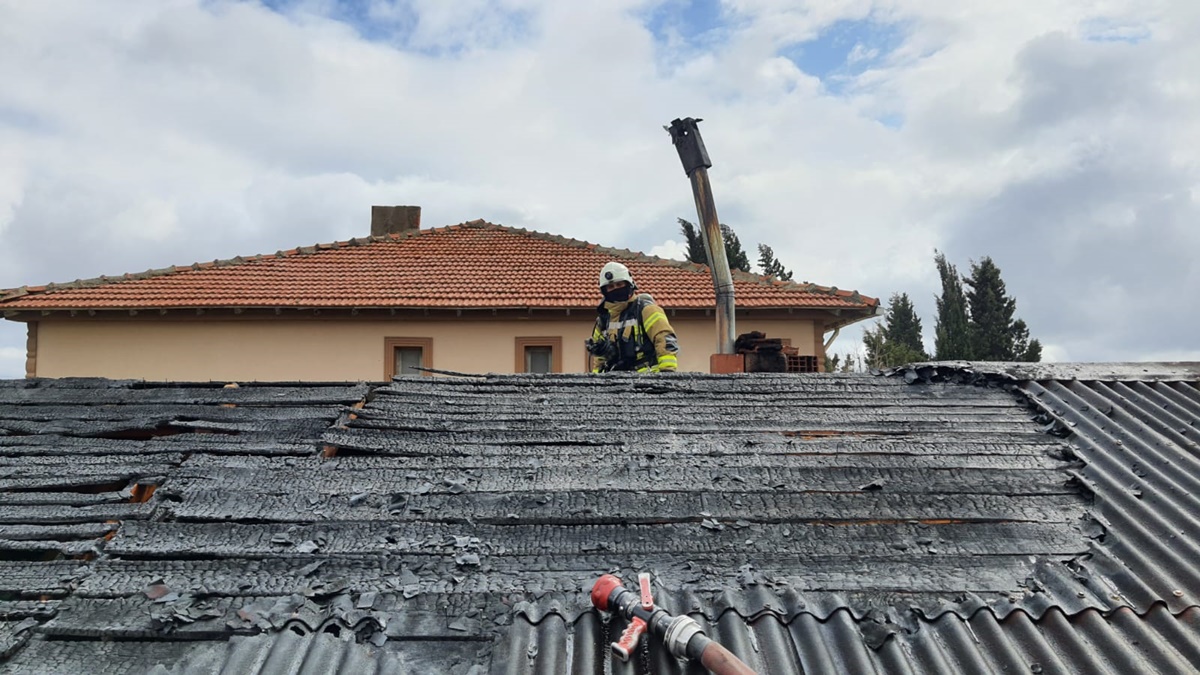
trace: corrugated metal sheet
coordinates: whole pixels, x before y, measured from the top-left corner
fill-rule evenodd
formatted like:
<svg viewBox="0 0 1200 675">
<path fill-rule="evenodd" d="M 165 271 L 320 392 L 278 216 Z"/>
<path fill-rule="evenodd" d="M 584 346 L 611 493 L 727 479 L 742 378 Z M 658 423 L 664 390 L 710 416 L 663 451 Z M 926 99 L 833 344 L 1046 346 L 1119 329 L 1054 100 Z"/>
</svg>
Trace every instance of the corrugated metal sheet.
<svg viewBox="0 0 1200 675">
<path fill-rule="evenodd" d="M 1123 602 L 1143 611 L 1155 602 L 1164 602 L 1175 611 L 1200 604 L 1200 481 L 1200 392 L 1194 382 L 1049 381 L 1023 383 L 1022 388 L 1056 425 L 1055 432 L 1066 435 L 1084 465 L 1077 473 L 1085 485 L 1094 492 L 1096 504 L 1092 511 L 1107 531 L 1097 540 L 1094 560 L 1081 562 L 1112 581 L 1109 590 Z"/>
<path fill-rule="evenodd" d="M 915 633 L 896 636 L 877 649 L 866 646 L 856 621 L 848 610 L 839 610 L 823 621 L 805 613 L 786 623 L 770 616 L 748 621 L 732 615 L 713 624 L 698 616 L 707 633 L 725 645 L 759 673 L 877 673 L 1077 673 L 1081 675 L 1148 673 L 1200 673 L 1200 609 L 1192 607 L 1177 615 L 1158 604 L 1143 616 L 1127 608 L 1104 613 L 1092 609 L 1070 616 L 1055 608 L 1036 620 L 1020 610 L 998 620 L 990 611 L 980 611 L 966 619 L 952 613 L 923 621 Z M 622 625 L 606 629 L 595 616 L 584 617 L 572 626 L 555 616 L 535 626 L 521 621 L 514 628 L 507 654 L 498 660 L 506 666 L 496 672 L 506 675 L 610 672 L 617 675 L 705 672 L 684 668 L 655 644 L 627 664 L 613 660 L 603 637 L 616 634 Z"/>
</svg>

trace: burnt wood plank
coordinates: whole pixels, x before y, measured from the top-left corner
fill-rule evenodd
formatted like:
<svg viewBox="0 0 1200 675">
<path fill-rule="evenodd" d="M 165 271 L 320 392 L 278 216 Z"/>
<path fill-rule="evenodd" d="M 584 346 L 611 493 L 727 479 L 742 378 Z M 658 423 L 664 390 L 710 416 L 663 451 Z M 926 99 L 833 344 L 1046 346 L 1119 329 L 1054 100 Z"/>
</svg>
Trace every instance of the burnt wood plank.
<svg viewBox="0 0 1200 675">
<path fill-rule="evenodd" d="M 934 550 L 944 554 L 968 555 L 1081 553 L 1087 549 L 1087 540 L 1073 523 L 955 523 L 931 525 L 913 523 L 814 525 L 800 523 L 768 524 L 708 519 L 698 522 L 639 525 L 541 525 L 508 526 L 481 524 L 355 522 L 309 525 L 156 522 L 128 521 L 105 547 L 108 555 L 125 558 L 217 557 L 228 558 L 300 558 L 316 553 L 323 555 L 409 554 L 453 557 L 469 550 L 486 551 L 492 556 L 519 555 L 569 555 L 602 551 L 623 555 L 717 553 L 722 551 L 831 556 L 905 557 Z"/>
<path fill-rule="evenodd" d="M 572 556 L 480 556 L 479 564 L 458 565 L 453 558 L 436 559 L 405 556 L 372 557 L 312 556 L 300 559 L 245 560 L 233 559 L 195 560 L 99 560 L 80 582 L 75 598 L 129 598 L 145 600 L 145 591 L 158 583 L 174 592 L 201 597 L 235 598 L 256 596 L 329 595 L 347 591 L 361 593 L 457 594 L 475 602 L 490 602 L 489 594 L 538 592 L 539 587 L 580 594 L 605 570 L 622 568 L 632 562 L 644 569 L 653 570 L 663 584 L 676 587 L 697 576 L 685 566 L 714 570 L 694 584 L 699 588 L 736 592 L 744 586 L 737 581 L 740 569 L 749 564 L 758 578 L 772 578 L 773 584 L 798 591 L 859 591 L 924 593 L 1011 592 L 1035 574 L 1035 566 L 1028 555 L 971 556 L 933 555 L 906 558 L 817 556 L 805 557 L 798 566 L 794 555 L 757 554 L 731 557 L 694 554 L 685 559 L 673 554 L 646 554 L 635 558 L 609 553 L 585 553 Z M 65 611 L 60 619 L 74 619 Z"/>
<path fill-rule="evenodd" d="M 898 414 L 892 419 L 816 419 L 812 418 L 746 419 L 700 419 L 675 422 L 658 419 L 648 420 L 637 428 L 655 434 L 710 434 L 714 432 L 759 434 L 764 431 L 774 431 L 801 437 L 817 432 L 835 431 L 845 435 L 893 435 L 938 434 L 960 430 L 965 425 L 974 430 L 1002 433 L 1030 431 L 1032 422 L 1026 419 L 1000 419 L 978 416 L 939 417 L 935 419 L 914 419 L 904 414 Z M 373 417 L 368 414 L 361 414 L 347 426 L 353 429 L 379 429 L 400 431 L 451 432 L 459 434 L 474 434 L 478 432 L 538 431 L 543 435 L 550 431 L 557 435 L 561 432 L 581 431 L 588 440 L 613 442 L 613 433 L 607 430 L 612 420 L 593 420 L 596 424 L 588 425 L 587 420 L 575 419 L 556 420 L 532 417 L 525 419 L 505 419 L 475 418 L 453 419 L 442 417 Z"/>
<path fill-rule="evenodd" d="M 33 525 L 11 524 L 0 525 L 0 538 L 11 540 L 33 540 L 46 539 L 62 541 L 100 538 L 117 529 L 119 523 L 85 523 L 83 524 L 53 525 Z"/>
<path fill-rule="evenodd" d="M 245 455 L 194 455 L 171 475 L 179 477 L 204 477 L 215 469 L 284 470 L 298 473 L 380 471 L 403 471 L 405 477 L 434 476 L 453 470 L 491 471 L 498 470 L 528 471 L 539 469 L 575 469 L 604 475 L 622 471 L 643 470 L 667 461 L 668 454 L 649 450 L 636 454 L 617 446 L 605 451 L 573 446 L 537 446 L 521 452 L 503 452 L 499 446 L 491 446 L 484 451 L 464 456 L 423 455 L 400 458 L 394 456 L 341 454 L 331 459 L 310 454 L 306 457 L 280 457 Z M 686 466 L 693 469 L 788 468 L 862 468 L 923 469 L 1058 470 L 1074 467 L 1076 463 L 1054 458 L 1040 448 L 1036 451 L 986 452 L 950 452 L 965 448 L 950 444 L 942 445 L 943 453 L 929 452 L 909 453 L 906 446 L 877 447 L 875 452 L 841 453 L 831 446 L 818 453 L 815 448 L 793 447 L 794 452 L 758 452 L 754 446 L 718 454 L 696 453 L 687 458 Z M 613 459 L 617 455 L 624 460 L 614 467 Z"/>
<path fill-rule="evenodd" d="M 0 506 L 0 523 L 23 524 L 43 523 L 48 524 L 66 524 L 149 518 L 154 507 L 148 503 L 119 503 L 78 506 L 34 505 Z"/>
<path fill-rule="evenodd" d="M 499 493 L 517 491 L 577 492 L 603 488 L 653 492 L 699 491 L 736 493 L 769 490 L 790 491 L 856 492 L 865 489 L 880 489 L 891 493 L 1028 495 L 1035 494 L 1076 494 L 1079 490 L 1066 484 L 1070 476 L 1065 471 L 1011 469 L 1000 471 L 989 468 L 914 468 L 881 466 L 851 467 L 680 467 L 669 462 L 632 460 L 616 466 L 568 467 L 491 468 L 485 471 L 454 467 L 417 472 L 410 468 L 347 470 L 344 463 L 335 470 L 285 467 L 190 470 L 188 466 L 173 476 L 167 492 L 185 495 L 191 491 L 228 489 L 252 493 L 286 492 L 309 495 L 354 497 L 364 495 L 386 496 L 397 493 L 459 494 L 465 492 Z"/>
<path fill-rule="evenodd" d="M 100 541 L 67 541 L 26 539 L 18 540 L 9 540 L 0 538 L 0 559 L 9 560 L 50 560 L 66 557 L 80 557 L 90 555 L 98 555 L 100 551 Z"/>
<path fill-rule="evenodd" d="M 744 519 L 754 522 L 836 522 L 866 520 L 929 520 L 1062 522 L 1078 520 L 1086 507 L 1076 494 L 1004 496 L 976 494 L 917 495 L 882 491 L 861 491 L 854 493 L 816 493 L 772 491 L 701 494 L 666 492 L 582 492 L 562 493 L 532 492 L 395 495 L 386 505 L 366 502 L 353 506 L 345 495 L 250 494 L 216 490 L 190 490 L 159 503 L 159 516 L 188 521 L 299 522 L 373 520 L 450 522 L 578 524 L 657 523 L 700 521 L 702 512 L 719 519 Z M 30 511 L 40 507 L 19 507 Z"/>
<path fill-rule="evenodd" d="M 131 418 L 126 420 L 94 421 L 67 419 L 39 421 L 30 421 L 19 419 L 0 419 L 0 427 L 15 436 L 41 435 L 54 436 L 72 436 L 82 438 L 106 438 L 145 437 L 168 434 L 217 432 L 231 434 L 254 433 L 268 433 L 282 440 L 297 438 L 316 438 L 331 424 L 331 419 L 309 418 L 267 421 L 228 421 L 216 420 L 211 418 L 197 420 L 182 420 L 171 418 Z"/>
<path fill-rule="evenodd" d="M 1019 406 L 995 407 L 968 406 L 964 405 L 932 407 L 901 405 L 890 407 L 836 407 L 802 406 L 778 407 L 766 402 L 742 407 L 692 407 L 687 400 L 669 403 L 655 402 L 646 407 L 687 408 L 686 421 L 742 420 L 759 422 L 800 421 L 815 420 L 824 422 L 832 428 L 842 423 L 889 422 L 901 419 L 914 421 L 929 420 L 996 422 L 1028 422 L 1032 415 L 1028 409 Z M 466 408 L 457 405 L 435 406 L 417 406 L 386 408 L 370 404 L 354 413 L 360 417 L 369 419 L 462 420 L 481 418 L 507 422 L 540 419 L 550 422 L 592 422 L 602 418 L 606 403 L 601 403 L 582 413 L 576 407 L 565 402 L 556 406 L 526 405 L 491 406 L 482 404 Z M 681 421 L 674 417 L 665 421 Z M 603 429 L 584 424 L 588 428 Z"/>
<path fill-rule="evenodd" d="M 59 597 L 66 595 L 76 582 L 88 573 L 81 561 L 16 561 L 0 560 L 0 593 L 13 598 L 30 598 L 35 599 L 42 596 Z"/>
<path fill-rule="evenodd" d="M 83 492 L 49 492 L 37 491 L 15 492 L 0 492 L 0 506 L 31 505 L 44 505 L 81 506 L 124 503 L 129 501 L 129 494 L 123 491 L 127 483 L 121 482 L 122 491 L 93 493 Z"/>
<path fill-rule="evenodd" d="M 1063 442 L 1031 429 L 1028 425 L 1019 430 L 1003 431 L 976 429 L 919 433 L 915 431 L 800 429 L 791 428 L 775 430 L 723 428 L 692 432 L 645 428 L 635 435 L 614 436 L 611 432 L 566 429 L 538 430 L 526 429 L 512 430 L 488 429 L 466 432 L 459 430 L 360 428 L 327 430 L 321 438 L 326 443 L 349 449 L 403 456 L 435 455 L 460 456 L 488 451 L 515 453 L 534 451 L 576 451 L 580 448 L 594 448 L 599 452 L 679 454 L 738 454 L 752 450 L 757 453 L 853 453 L 906 452 L 910 454 L 1009 454 L 1013 452 L 1040 452 L 1063 446 Z"/>
<path fill-rule="evenodd" d="M 0 438 L 0 460 L 7 462 L 34 461 L 35 457 L 45 464 L 60 464 L 66 461 L 94 461 L 89 457 L 114 455 L 112 461 L 129 461 L 116 456 L 167 455 L 153 460 L 177 463 L 182 453 L 198 453 L 222 455 L 306 455 L 315 453 L 314 441 L 289 440 L 288 435 L 270 431 L 258 434 L 220 435 L 191 433 L 144 440 L 135 440 L 57 436 L 21 436 Z M 58 459 L 68 455 L 70 460 Z"/>
<path fill-rule="evenodd" d="M 52 617 L 56 613 L 61 602 L 60 600 L 0 600 L 0 620 L 18 621 L 27 618 L 35 618 L 42 620 Z"/>
<path fill-rule="evenodd" d="M 50 422 L 70 420 L 85 422 L 113 422 L 131 420 L 160 420 L 164 423 L 196 420 L 230 422 L 248 422 L 306 419 L 336 419 L 342 410 L 343 406 L 246 406 L 226 407 L 219 405 L 106 405 L 93 406 L 67 406 L 39 405 L 26 408 L 14 407 L 0 407 L 0 423 L 12 420 L 22 420 L 28 422 Z"/>
<path fill-rule="evenodd" d="M 221 385 L 188 386 L 173 384 L 157 385 L 132 381 L 100 380 L 86 382 L 65 380 L 41 380 L 0 387 L 0 405 L 40 406 L 49 405 L 218 405 L 225 404 L 285 407 L 354 403 L 363 399 L 371 388 L 368 384 L 328 385 L 301 383 L 292 386 L 244 384 L 236 388 L 225 388 Z"/>
</svg>

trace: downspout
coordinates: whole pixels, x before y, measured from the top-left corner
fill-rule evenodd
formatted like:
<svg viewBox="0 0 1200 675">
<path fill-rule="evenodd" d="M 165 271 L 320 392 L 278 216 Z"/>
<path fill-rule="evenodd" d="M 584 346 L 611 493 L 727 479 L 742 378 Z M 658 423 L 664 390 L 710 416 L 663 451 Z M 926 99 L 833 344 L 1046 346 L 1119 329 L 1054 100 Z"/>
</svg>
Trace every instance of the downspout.
<svg viewBox="0 0 1200 675">
<path fill-rule="evenodd" d="M 733 354 L 736 331 L 734 289 L 729 264 L 706 169 L 712 166 L 697 126 L 699 118 L 674 119 L 668 129 L 685 171 L 690 178 L 701 229 L 703 242 L 710 266 L 717 301 L 717 354 Z"/>
</svg>

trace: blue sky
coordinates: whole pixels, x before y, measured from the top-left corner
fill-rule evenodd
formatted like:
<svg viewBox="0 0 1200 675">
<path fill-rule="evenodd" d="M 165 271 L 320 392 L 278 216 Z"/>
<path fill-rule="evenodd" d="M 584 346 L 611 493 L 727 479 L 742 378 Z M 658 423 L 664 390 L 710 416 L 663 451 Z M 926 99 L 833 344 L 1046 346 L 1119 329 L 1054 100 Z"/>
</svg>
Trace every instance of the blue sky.
<svg viewBox="0 0 1200 675">
<path fill-rule="evenodd" d="M 422 10 L 430 4 L 405 0 L 328 0 L 317 2 L 310 0 L 260 0 L 264 6 L 285 16 L 298 18 L 316 15 L 348 24 L 363 39 L 431 57 L 453 57 L 471 49 L 496 47 L 526 40 L 532 30 L 530 12 L 521 8 L 498 5 L 463 5 L 468 9 L 453 21 L 457 30 L 448 30 Z"/>
<path fill-rule="evenodd" d="M 481 219 L 620 247 L 677 256 L 681 246 L 675 218 L 695 218 L 689 187 L 662 126 L 677 117 L 701 117 L 718 209 L 749 250 L 763 242 L 801 279 L 881 297 L 904 291 L 912 298 L 932 344 L 936 248 L 962 269 L 985 255 L 993 257 L 1031 330 L 1051 360 L 1196 360 L 1200 317 L 1180 309 L 1179 299 L 1200 295 L 1200 266 L 1176 252 L 1200 250 L 1200 68 L 1200 4 L 1192 0 L 969 4 L 954 0 L 855 0 L 851 2 L 620 0 L 589 4 L 551 0 L 374 1 L 248 0 L 43 0 L 0 7 L 0 289 L 85 278 L 272 251 L 363 235 L 371 204 L 420 204 L 429 226 Z M 24 374 L 24 326 L 0 321 L 0 378 Z M 857 350 L 861 333 L 847 329 L 833 350 Z"/>
<path fill-rule="evenodd" d="M 795 43 L 784 48 L 780 53 L 792 61 L 803 71 L 820 79 L 829 91 L 839 94 L 856 75 L 885 62 L 888 56 L 902 42 L 903 36 L 900 26 L 879 23 L 870 19 L 840 20 L 820 29 L 817 38 Z"/>
<path fill-rule="evenodd" d="M 677 39 L 694 46 L 698 49 L 702 46 L 715 47 L 729 38 L 729 32 L 727 22 L 730 18 L 719 0 L 696 0 L 690 1 L 670 0 L 653 6 L 643 14 L 643 21 L 659 43 L 669 43 Z"/>
</svg>

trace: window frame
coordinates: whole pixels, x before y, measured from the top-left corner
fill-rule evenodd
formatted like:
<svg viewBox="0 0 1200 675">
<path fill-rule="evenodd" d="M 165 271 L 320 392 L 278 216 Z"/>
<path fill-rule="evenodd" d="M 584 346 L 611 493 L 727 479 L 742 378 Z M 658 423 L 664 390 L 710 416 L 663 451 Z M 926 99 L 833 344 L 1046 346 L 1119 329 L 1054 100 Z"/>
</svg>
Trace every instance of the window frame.
<svg viewBox="0 0 1200 675">
<path fill-rule="evenodd" d="M 551 351 L 551 374 L 563 372 L 562 336 L 521 336 L 515 338 L 515 350 L 514 373 L 520 374 L 525 373 L 526 347 L 549 347 Z"/>
<path fill-rule="evenodd" d="M 403 337 L 384 337 L 384 381 L 390 382 L 395 377 L 396 355 L 396 347 L 418 347 L 422 349 L 421 364 L 423 368 L 432 368 L 433 359 L 432 358 L 433 342 L 432 338 Z M 422 371 L 421 376 L 431 376 L 432 373 Z"/>
</svg>

